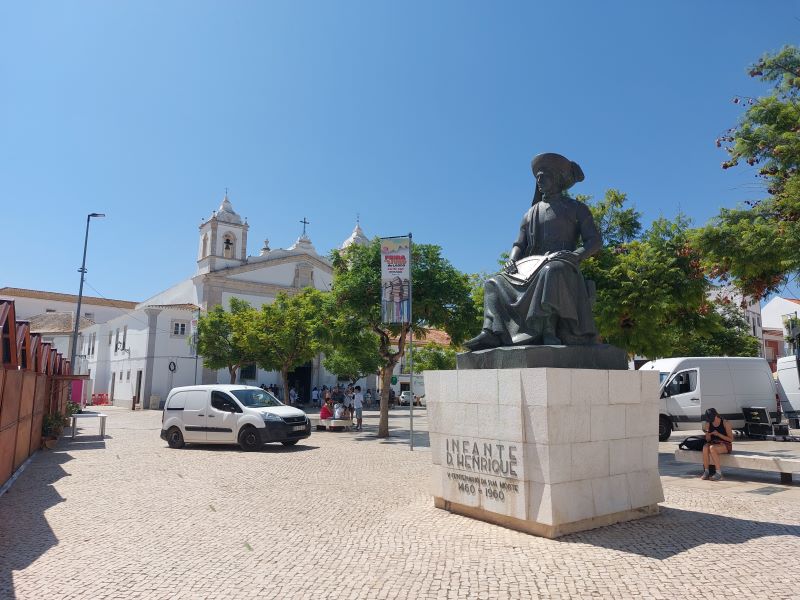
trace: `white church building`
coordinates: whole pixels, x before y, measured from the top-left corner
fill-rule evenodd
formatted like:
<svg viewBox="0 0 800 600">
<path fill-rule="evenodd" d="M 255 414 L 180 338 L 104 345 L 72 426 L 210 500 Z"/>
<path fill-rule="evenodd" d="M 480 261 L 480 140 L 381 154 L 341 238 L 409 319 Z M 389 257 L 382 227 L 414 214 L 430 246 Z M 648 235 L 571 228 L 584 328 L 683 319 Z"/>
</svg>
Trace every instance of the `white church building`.
<svg viewBox="0 0 800 600">
<path fill-rule="evenodd" d="M 134 398 L 146 408 L 157 408 L 172 387 L 200 383 L 229 383 L 228 370 L 213 371 L 203 368 L 202 357 L 196 357 L 192 344 L 193 332 L 200 311 L 204 312 L 220 304 L 227 308 L 232 297 L 245 300 L 255 307 L 271 303 L 279 292 L 295 293 L 308 286 L 325 291 L 331 288 L 333 269 L 329 260 L 317 252 L 305 231 L 291 247 L 284 249 L 271 249 L 266 239 L 258 255 L 249 256 L 247 252 L 248 224 L 235 211 L 226 194 L 218 210 L 200 225 L 196 271 L 194 275 L 136 305 L 135 309 L 105 322 L 83 329 L 79 354 L 86 357 L 79 364 L 82 372 L 89 372 L 92 394 L 106 394 L 114 405 L 130 406 Z M 312 387 L 337 384 L 337 377 L 326 370 L 319 356 L 290 374 L 290 385 L 294 385 L 303 398 L 308 398 Z M 281 385 L 279 373 L 262 371 L 253 366 L 241 370 L 236 382 L 254 385 L 273 384 Z M 343 245 L 368 243 L 358 223 Z"/>
</svg>

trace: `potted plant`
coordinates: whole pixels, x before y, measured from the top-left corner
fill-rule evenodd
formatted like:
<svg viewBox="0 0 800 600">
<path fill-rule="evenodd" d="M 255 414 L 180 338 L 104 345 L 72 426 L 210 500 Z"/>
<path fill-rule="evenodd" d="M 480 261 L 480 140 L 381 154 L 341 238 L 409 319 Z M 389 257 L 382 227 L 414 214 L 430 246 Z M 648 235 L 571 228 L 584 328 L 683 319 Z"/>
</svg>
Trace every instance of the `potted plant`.
<svg viewBox="0 0 800 600">
<path fill-rule="evenodd" d="M 55 446 L 59 437 L 63 431 L 63 429 L 69 422 L 69 418 L 57 411 L 50 414 L 46 414 L 43 419 L 42 426 L 43 445 L 51 450 Z"/>
</svg>

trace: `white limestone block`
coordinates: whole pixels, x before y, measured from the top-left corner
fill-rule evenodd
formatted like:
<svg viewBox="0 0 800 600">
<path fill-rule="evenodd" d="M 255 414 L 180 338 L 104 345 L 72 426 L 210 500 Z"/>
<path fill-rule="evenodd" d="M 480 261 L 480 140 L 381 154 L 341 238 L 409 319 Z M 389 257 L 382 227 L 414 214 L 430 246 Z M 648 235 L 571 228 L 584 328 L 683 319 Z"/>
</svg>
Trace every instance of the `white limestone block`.
<svg viewBox="0 0 800 600">
<path fill-rule="evenodd" d="M 520 405 L 522 402 L 522 390 L 521 369 L 498 369 L 498 403 L 502 405 Z"/>
<path fill-rule="evenodd" d="M 489 477 L 484 479 L 488 483 L 481 485 L 480 501 L 481 507 L 487 510 L 523 520 L 527 519 L 528 512 L 527 507 L 527 486 L 524 481 Z"/>
<path fill-rule="evenodd" d="M 590 415 L 590 441 L 597 441 L 617 439 L 625 438 L 626 433 L 626 405 L 593 405 L 587 408 Z"/>
<path fill-rule="evenodd" d="M 465 370 L 457 371 L 458 389 L 458 398 L 460 402 L 464 402 L 476 404 L 489 404 L 494 405 L 498 403 L 498 369 L 469 369 Z"/>
<path fill-rule="evenodd" d="M 583 407 L 569 406 L 552 406 L 547 408 L 534 406 L 531 412 L 532 423 L 527 424 L 526 442 L 558 444 L 580 442 L 586 442 L 590 440 L 590 414 Z"/>
<path fill-rule="evenodd" d="M 641 401 L 641 380 L 639 371 L 628 371 L 615 370 L 608 371 L 609 377 L 609 404 L 639 404 Z"/>
<path fill-rule="evenodd" d="M 591 480 L 581 480 L 549 485 L 552 504 L 553 525 L 568 523 L 594 517 L 595 513 Z"/>
<path fill-rule="evenodd" d="M 659 441 L 657 435 L 644 436 L 642 439 L 642 469 L 657 469 L 659 464 Z"/>
<path fill-rule="evenodd" d="M 663 489 L 658 471 L 655 468 L 626 474 L 630 499 L 632 508 L 638 508 L 659 503 L 664 501 Z"/>
<path fill-rule="evenodd" d="M 654 417 L 648 405 L 636 404 L 638 405 L 630 405 L 626 406 L 626 437 L 641 437 L 650 435 L 657 431 L 658 424 L 657 411 Z"/>
<path fill-rule="evenodd" d="M 439 371 L 439 377 L 438 398 L 443 402 L 459 401 L 458 388 L 458 371 L 454 370 L 446 370 L 444 371 Z"/>
<path fill-rule="evenodd" d="M 526 483 L 527 491 L 527 507 L 528 519 L 540 523 L 548 525 L 554 524 L 553 515 L 553 505 L 551 493 L 551 485 L 530 481 Z"/>
<path fill-rule="evenodd" d="M 571 476 L 572 480 L 579 480 L 590 479 L 600 477 L 607 477 L 609 474 L 609 441 L 594 442 L 576 443 L 572 444 L 572 463 Z"/>
<path fill-rule="evenodd" d="M 440 400 L 440 375 L 441 371 L 426 370 L 423 374 L 426 396 L 426 404 Z"/>
<path fill-rule="evenodd" d="M 537 444 L 525 443 L 524 451 L 525 479 L 533 482 L 550 484 L 566 482 L 572 480 L 572 444 Z"/>
<path fill-rule="evenodd" d="M 443 490 L 443 498 L 470 507 L 480 507 L 479 483 L 471 482 L 468 479 L 479 479 L 478 475 L 458 471 L 444 470 L 441 479 Z"/>
<path fill-rule="evenodd" d="M 641 401 L 644 403 L 652 403 L 658 405 L 660 398 L 660 384 L 659 373 L 656 371 L 636 371 L 640 374 L 641 380 Z"/>
<path fill-rule="evenodd" d="M 432 458 L 432 463 L 437 466 L 442 465 L 444 458 L 444 452 L 445 436 L 439 433 L 429 431 L 429 440 Z"/>
<path fill-rule="evenodd" d="M 627 438 L 609 441 L 609 462 L 610 474 L 611 476 L 642 470 L 643 466 L 642 460 L 643 456 L 642 447 L 642 440 L 645 438 Z"/>
<path fill-rule="evenodd" d="M 609 402 L 609 380 L 608 371 L 604 370 L 586 369 L 571 369 L 571 375 L 572 383 L 571 398 L 572 404 L 584 406 L 593 405 L 607 405 Z"/>
<path fill-rule="evenodd" d="M 571 369 L 541 368 L 534 369 L 522 369 L 521 374 L 523 401 L 533 406 L 558 406 L 571 404 Z"/>
<path fill-rule="evenodd" d="M 478 437 L 491 439 L 495 439 L 521 443 L 525 441 L 525 429 L 523 420 L 522 407 L 518 405 L 497 405 L 477 405 L 478 424 Z"/>
<path fill-rule="evenodd" d="M 631 502 L 629 494 L 627 475 L 615 475 L 617 476 L 605 477 L 591 480 L 591 485 L 596 516 L 601 516 L 631 509 Z"/>
<path fill-rule="evenodd" d="M 434 433 L 442 432 L 441 411 L 441 407 L 442 403 L 438 401 L 426 401 L 426 414 L 428 422 L 428 426 L 429 432 Z M 426 389 L 426 396 L 427 394 L 427 387 Z"/>
</svg>

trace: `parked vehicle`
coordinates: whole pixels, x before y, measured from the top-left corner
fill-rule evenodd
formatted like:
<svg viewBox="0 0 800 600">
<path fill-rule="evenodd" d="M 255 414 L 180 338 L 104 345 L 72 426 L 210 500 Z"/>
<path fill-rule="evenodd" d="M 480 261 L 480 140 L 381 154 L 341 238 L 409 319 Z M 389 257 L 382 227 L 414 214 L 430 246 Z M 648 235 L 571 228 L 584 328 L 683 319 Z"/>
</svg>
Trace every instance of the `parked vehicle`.
<svg viewBox="0 0 800 600">
<path fill-rule="evenodd" d="M 786 356 L 778 359 L 777 364 L 777 385 L 778 393 L 784 415 L 790 419 L 795 419 L 800 418 L 800 371 L 797 357 L 793 356 Z"/>
<path fill-rule="evenodd" d="M 764 358 L 702 357 L 680 357 L 651 361 L 642 366 L 640 370 L 657 370 L 660 374 L 661 386 L 660 391 L 659 440 L 666 441 L 673 430 L 699 430 L 702 425 L 702 416 L 708 408 L 716 408 L 720 415 L 731 423 L 732 428 L 743 430 L 745 425 L 742 409 L 746 407 L 766 407 L 772 419 L 777 419 L 777 390 L 769 365 Z"/>
<path fill-rule="evenodd" d="M 260 388 L 241 385 L 199 385 L 173 388 L 168 395 L 162 415 L 161 437 L 173 448 L 181 448 L 186 443 L 237 443 L 246 451 L 258 450 L 264 443 L 280 442 L 288 446 L 310 436 L 311 430 L 310 421 L 302 410 L 284 405 L 271 393 Z"/>
<path fill-rule="evenodd" d="M 410 405 L 413 395 L 411 391 L 407 390 L 401 392 L 399 399 L 399 404 L 402 406 L 406 406 Z"/>
</svg>

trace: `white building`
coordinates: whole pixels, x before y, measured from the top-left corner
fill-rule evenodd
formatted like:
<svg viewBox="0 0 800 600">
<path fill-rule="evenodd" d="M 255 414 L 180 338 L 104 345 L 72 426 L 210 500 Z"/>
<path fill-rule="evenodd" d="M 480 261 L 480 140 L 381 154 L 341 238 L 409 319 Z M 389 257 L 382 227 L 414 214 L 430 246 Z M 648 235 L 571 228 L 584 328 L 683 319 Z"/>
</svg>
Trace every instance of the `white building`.
<svg viewBox="0 0 800 600">
<path fill-rule="evenodd" d="M 787 355 L 790 351 L 789 346 L 785 338 L 788 334 L 786 325 L 789 318 L 797 318 L 800 314 L 800 300 L 775 296 L 762 307 L 762 320 L 765 331 L 766 357 L 775 371 L 778 358 Z"/>
<path fill-rule="evenodd" d="M 195 274 L 137 305 L 131 311 L 83 330 L 83 344 L 79 352 L 87 356 L 86 369 L 90 372 L 94 394 L 107 394 L 114 404 L 130 406 L 133 398 L 141 399 L 145 407 L 157 407 L 172 387 L 197 383 L 229 383 L 228 370 L 212 371 L 202 368 L 202 357 L 197 359 L 190 344 L 193 326 L 199 310 L 206 311 L 219 304 L 227 308 L 232 297 L 245 300 L 255 307 L 271 303 L 280 291 L 292 294 L 307 286 L 328 291 L 331 287 L 333 270 L 330 262 L 318 253 L 305 232 L 287 249 L 271 249 L 266 239 L 258 255 L 247 255 L 248 225 L 235 211 L 226 194 L 218 210 L 200 225 Z M 312 387 L 336 384 L 336 377 L 325 370 L 318 355 L 314 360 L 292 372 L 289 378 L 303 398 L 308 398 Z M 254 367 L 241 369 L 238 381 L 249 384 L 281 384 L 279 373 L 263 371 Z M 343 245 L 367 243 L 359 224 Z"/>
</svg>

